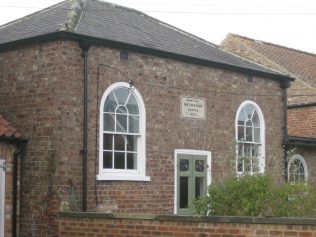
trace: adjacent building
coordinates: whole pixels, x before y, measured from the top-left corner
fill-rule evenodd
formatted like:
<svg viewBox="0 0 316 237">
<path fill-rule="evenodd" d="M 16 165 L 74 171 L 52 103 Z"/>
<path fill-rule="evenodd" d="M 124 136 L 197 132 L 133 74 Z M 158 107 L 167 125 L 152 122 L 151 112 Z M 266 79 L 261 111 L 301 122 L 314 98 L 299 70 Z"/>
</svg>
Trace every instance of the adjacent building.
<svg viewBox="0 0 316 237">
<path fill-rule="evenodd" d="M 303 179 L 316 183 L 316 170 L 315 168 L 316 144 L 316 55 L 314 54 L 290 48 L 233 34 L 229 34 L 221 44 L 222 48 L 237 55 L 244 57 L 273 69 L 276 69 L 297 78 L 292 84 L 288 91 L 287 101 L 288 105 L 288 133 L 285 145 L 285 149 L 288 151 L 287 177 L 289 181 L 296 182 Z"/>
</svg>

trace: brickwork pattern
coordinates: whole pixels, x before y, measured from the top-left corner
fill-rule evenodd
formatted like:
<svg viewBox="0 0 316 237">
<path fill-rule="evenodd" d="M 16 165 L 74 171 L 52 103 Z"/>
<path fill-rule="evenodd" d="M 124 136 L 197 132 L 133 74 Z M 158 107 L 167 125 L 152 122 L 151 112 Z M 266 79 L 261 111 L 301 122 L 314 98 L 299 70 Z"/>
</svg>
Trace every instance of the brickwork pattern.
<svg viewBox="0 0 316 237">
<path fill-rule="evenodd" d="M 316 237 L 316 228 L 315 224 L 279 224 L 263 223 L 245 223 L 241 217 L 231 221 L 216 221 L 212 220 L 206 221 L 199 221 L 189 217 L 187 221 L 185 218 L 173 218 L 173 220 L 157 220 L 153 218 L 144 219 L 132 218 L 68 218 L 62 217 L 59 221 L 60 228 L 59 237 L 85 236 L 96 237 L 135 237 L 160 236 L 189 237 L 278 237 Z M 226 220 L 225 217 L 221 219 Z"/>
<path fill-rule="evenodd" d="M 289 135 L 294 136 L 308 137 L 312 138 L 316 138 L 316 106 L 311 106 L 313 107 L 296 108 L 288 109 L 288 131 Z"/>
<path fill-rule="evenodd" d="M 270 80 L 227 71 L 128 51 L 128 59 L 120 58 L 120 50 L 101 46 L 92 46 L 89 50 L 89 98 L 88 151 L 88 210 L 104 212 L 171 214 L 174 208 L 174 150 L 180 148 L 212 151 L 212 182 L 235 173 L 235 118 L 238 107 L 244 100 L 253 100 L 258 104 L 263 112 L 266 128 L 266 171 L 282 175 L 284 164 L 281 147 L 283 130 L 283 91 L 277 81 Z M 0 106 L 0 113 L 16 126 L 29 141 L 22 165 L 23 181 L 22 179 L 21 224 L 22 236 L 54 236 L 58 231 L 56 216 L 59 210 L 81 210 L 82 158 L 80 152 L 82 148 L 83 108 L 83 65 L 82 52 L 77 42 L 62 40 L 27 46 L 0 53 L 0 104 L 6 107 Z M 144 99 L 147 114 L 146 145 L 146 175 L 151 177 L 151 182 L 107 181 L 95 181 L 98 170 L 98 153 L 99 103 L 105 89 L 114 82 L 132 80 Z M 187 119 L 180 116 L 180 96 L 204 98 L 206 102 L 206 120 Z M 275 96 L 259 96 L 272 94 Z"/>
</svg>

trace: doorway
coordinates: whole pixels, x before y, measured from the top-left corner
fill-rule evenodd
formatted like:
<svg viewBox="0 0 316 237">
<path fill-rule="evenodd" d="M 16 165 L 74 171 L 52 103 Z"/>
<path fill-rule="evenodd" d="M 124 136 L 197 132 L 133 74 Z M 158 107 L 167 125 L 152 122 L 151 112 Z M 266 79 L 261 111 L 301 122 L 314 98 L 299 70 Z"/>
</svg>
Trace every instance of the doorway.
<svg viewBox="0 0 316 237">
<path fill-rule="evenodd" d="M 186 215 L 190 215 L 194 214 L 194 209 L 193 204 L 194 200 L 207 194 L 207 188 L 211 183 L 211 152 L 207 151 L 193 150 L 176 150 L 175 153 L 175 205 L 174 210 L 175 214 Z"/>
</svg>

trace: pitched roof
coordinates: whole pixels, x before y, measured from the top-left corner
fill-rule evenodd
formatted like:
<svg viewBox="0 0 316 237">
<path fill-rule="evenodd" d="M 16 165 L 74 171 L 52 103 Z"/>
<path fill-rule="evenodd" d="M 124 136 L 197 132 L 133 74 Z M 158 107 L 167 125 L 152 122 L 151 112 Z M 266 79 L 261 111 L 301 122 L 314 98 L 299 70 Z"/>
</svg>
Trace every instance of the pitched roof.
<svg viewBox="0 0 316 237">
<path fill-rule="evenodd" d="M 13 139 L 17 139 L 21 138 L 22 135 L 21 134 L 17 129 L 10 125 L 10 124 L 0 113 L 0 138 Z"/>
<path fill-rule="evenodd" d="M 211 62 L 216 66 L 221 67 L 228 66 L 227 69 L 244 72 L 246 71 L 253 74 L 281 80 L 291 79 L 288 75 L 241 58 L 225 51 L 215 45 L 197 37 L 151 17 L 139 11 L 98 0 L 67 0 L 60 3 L 15 21 L 6 24 L 0 27 L 0 48 L 5 47 L 9 44 L 16 43 L 32 38 L 46 36 L 53 33 L 62 32 L 66 35 L 70 33 L 74 35 L 92 39 L 102 40 L 105 42 L 114 42 L 131 46 L 134 50 L 141 49 L 148 49 L 152 50 L 156 53 L 166 53 L 170 56 L 183 56 L 191 59 L 191 61 L 208 63 Z"/>
<path fill-rule="evenodd" d="M 289 90 L 289 94 L 293 97 L 290 97 L 289 103 L 294 104 L 315 102 L 315 96 L 296 96 L 301 94 L 308 95 L 316 95 L 316 54 L 314 54 L 274 44 L 245 37 L 234 34 L 228 34 L 227 36 L 220 45 L 226 50 L 264 65 L 291 75 L 297 79 Z"/>
</svg>

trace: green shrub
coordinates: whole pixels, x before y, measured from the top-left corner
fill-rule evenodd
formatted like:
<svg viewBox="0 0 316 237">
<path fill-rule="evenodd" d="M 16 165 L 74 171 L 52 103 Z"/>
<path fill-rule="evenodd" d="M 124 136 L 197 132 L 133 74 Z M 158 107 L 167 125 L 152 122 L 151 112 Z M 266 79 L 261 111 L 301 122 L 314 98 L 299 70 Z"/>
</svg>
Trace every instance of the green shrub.
<svg viewBox="0 0 316 237">
<path fill-rule="evenodd" d="M 198 214 L 205 215 L 244 216 L 313 216 L 315 212 L 315 205 L 316 193 L 314 188 L 307 184 L 280 184 L 273 182 L 271 177 L 264 175 L 256 175 L 254 176 L 244 176 L 237 178 L 228 179 L 210 186 L 208 190 L 208 196 L 199 199 L 195 201 L 194 205 Z"/>
</svg>

